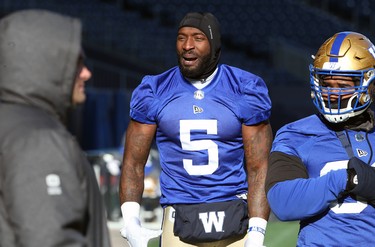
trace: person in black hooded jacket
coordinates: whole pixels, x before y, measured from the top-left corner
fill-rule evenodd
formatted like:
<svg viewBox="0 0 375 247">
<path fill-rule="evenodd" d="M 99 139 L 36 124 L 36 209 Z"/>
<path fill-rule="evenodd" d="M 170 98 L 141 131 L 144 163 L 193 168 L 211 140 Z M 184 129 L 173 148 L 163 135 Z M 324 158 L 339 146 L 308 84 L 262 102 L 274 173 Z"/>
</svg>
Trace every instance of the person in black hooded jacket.
<svg viewBox="0 0 375 247">
<path fill-rule="evenodd" d="M 81 22 L 77 19 L 44 10 L 21 10 L 6 16 L 0 20 L 0 246 L 9 247 L 21 246 L 34 247 L 64 246 L 109 247 L 110 241 L 102 199 L 94 173 L 79 145 L 64 125 L 67 111 L 71 106 L 85 102 L 84 82 L 91 78 L 91 73 L 83 63 L 81 44 Z"/>
</svg>

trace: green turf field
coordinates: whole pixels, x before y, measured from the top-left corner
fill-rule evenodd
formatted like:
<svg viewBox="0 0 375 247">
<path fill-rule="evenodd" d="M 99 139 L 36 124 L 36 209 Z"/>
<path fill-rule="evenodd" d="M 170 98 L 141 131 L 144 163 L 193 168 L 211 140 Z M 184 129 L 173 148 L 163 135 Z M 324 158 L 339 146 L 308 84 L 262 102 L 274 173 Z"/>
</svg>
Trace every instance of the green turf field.
<svg viewBox="0 0 375 247">
<path fill-rule="evenodd" d="M 297 222 L 285 222 L 275 221 L 273 222 L 269 222 L 267 226 L 267 229 L 264 243 L 266 247 L 295 247 L 296 245 L 296 241 L 299 228 L 299 223 Z"/>
<path fill-rule="evenodd" d="M 296 245 L 296 240 L 298 232 L 299 226 L 298 222 L 286 222 L 274 221 L 270 221 L 267 226 L 267 229 L 265 239 L 265 243 L 264 243 L 266 247 L 295 247 Z M 148 245 L 150 247 L 158 247 L 158 240 L 151 240 Z"/>
</svg>

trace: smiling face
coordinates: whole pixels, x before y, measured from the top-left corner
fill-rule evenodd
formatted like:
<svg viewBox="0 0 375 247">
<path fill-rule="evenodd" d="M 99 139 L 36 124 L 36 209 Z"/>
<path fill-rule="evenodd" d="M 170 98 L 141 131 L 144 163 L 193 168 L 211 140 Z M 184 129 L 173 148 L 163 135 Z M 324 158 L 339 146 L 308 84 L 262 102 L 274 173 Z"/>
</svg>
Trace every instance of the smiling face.
<svg viewBox="0 0 375 247">
<path fill-rule="evenodd" d="M 190 27 L 182 27 L 179 31 L 177 37 L 176 48 L 177 50 L 178 62 L 181 72 L 185 77 L 193 79 L 199 78 L 207 69 L 209 67 L 211 55 L 210 49 L 210 45 L 209 41 L 204 33 L 200 30 L 196 28 Z"/>
</svg>

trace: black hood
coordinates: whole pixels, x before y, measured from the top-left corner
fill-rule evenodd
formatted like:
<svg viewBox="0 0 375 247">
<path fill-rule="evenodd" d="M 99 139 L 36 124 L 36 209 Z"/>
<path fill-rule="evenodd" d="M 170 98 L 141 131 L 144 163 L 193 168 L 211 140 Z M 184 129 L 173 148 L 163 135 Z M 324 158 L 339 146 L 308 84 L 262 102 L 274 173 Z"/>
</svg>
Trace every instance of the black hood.
<svg viewBox="0 0 375 247">
<path fill-rule="evenodd" d="M 63 118 L 67 110 L 72 104 L 72 91 L 76 73 L 78 60 L 81 48 L 81 23 L 78 19 L 69 17 L 43 10 L 22 10 L 9 15 L 0 20 L 0 100 L 4 102 L 23 104 L 38 107 Z"/>
<path fill-rule="evenodd" d="M 198 78 L 193 79 L 205 79 L 211 75 L 215 70 L 218 64 L 220 58 L 221 48 L 221 34 L 219 21 L 217 19 L 214 15 L 208 12 L 203 13 L 201 12 L 192 12 L 187 14 L 186 14 L 184 18 L 180 22 L 178 30 L 184 27 L 192 27 L 196 28 L 200 30 L 205 34 L 209 41 L 210 45 L 211 52 L 211 56 L 209 64 L 206 71 Z"/>
</svg>

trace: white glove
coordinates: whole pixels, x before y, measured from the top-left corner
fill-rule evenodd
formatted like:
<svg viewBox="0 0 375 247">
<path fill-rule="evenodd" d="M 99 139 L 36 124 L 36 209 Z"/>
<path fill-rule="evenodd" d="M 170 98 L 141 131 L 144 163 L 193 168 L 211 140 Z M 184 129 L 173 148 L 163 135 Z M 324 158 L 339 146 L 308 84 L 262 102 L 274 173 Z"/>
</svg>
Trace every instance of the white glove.
<svg viewBox="0 0 375 247">
<path fill-rule="evenodd" d="M 262 218 L 258 217 L 253 217 L 249 219 L 249 225 L 247 237 L 244 247 L 265 247 L 263 244 L 264 240 L 267 223 L 267 221 Z"/>
<path fill-rule="evenodd" d="M 140 205 L 136 202 L 126 202 L 122 204 L 121 209 L 124 221 L 124 227 L 119 230 L 121 234 L 128 242 L 131 247 L 147 247 L 148 243 L 150 239 L 158 237 L 163 232 L 160 230 L 153 230 L 142 227 L 140 223 L 139 215 L 140 209 Z"/>
</svg>

